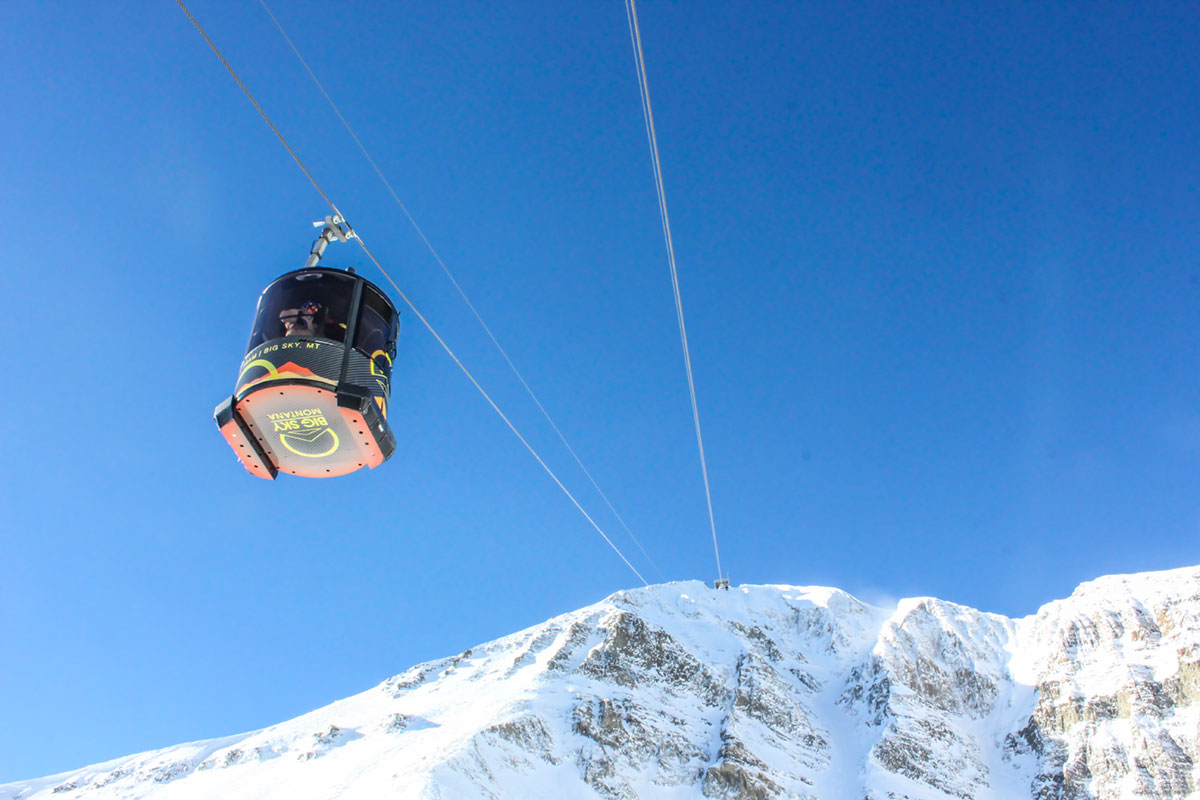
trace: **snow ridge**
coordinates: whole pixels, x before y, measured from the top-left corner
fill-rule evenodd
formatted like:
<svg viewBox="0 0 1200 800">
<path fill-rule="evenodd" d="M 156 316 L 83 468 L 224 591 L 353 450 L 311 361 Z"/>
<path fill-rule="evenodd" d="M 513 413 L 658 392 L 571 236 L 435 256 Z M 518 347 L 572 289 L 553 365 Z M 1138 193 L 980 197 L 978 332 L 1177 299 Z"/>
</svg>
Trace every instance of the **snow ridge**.
<svg viewBox="0 0 1200 800">
<path fill-rule="evenodd" d="M 719 592 L 697 582 L 672 583 L 617 593 L 595 604 L 448 658 L 415 666 L 368 691 L 264 730 L 144 753 L 37 780 L 0 785 L 0 800 L 252 798 L 598 798 L 874 800 L 1200 798 L 1200 566 L 1181 570 L 1100 578 L 1016 621 L 933 598 L 905 599 L 894 608 L 873 607 L 835 588 L 749 585 Z"/>
</svg>

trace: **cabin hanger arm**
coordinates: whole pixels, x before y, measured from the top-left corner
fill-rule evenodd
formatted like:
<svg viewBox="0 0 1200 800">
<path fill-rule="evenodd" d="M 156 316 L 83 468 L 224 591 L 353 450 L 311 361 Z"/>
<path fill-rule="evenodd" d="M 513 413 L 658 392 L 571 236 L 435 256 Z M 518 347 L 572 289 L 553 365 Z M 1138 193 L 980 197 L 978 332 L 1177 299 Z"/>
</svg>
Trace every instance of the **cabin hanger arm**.
<svg viewBox="0 0 1200 800">
<path fill-rule="evenodd" d="M 352 238 L 356 238 L 356 234 L 339 214 L 327 216 L 323 220 L 312 223 L 314 227 L 325 226 L 318 238 L 314 241 L 308 258 L 304 265 L 305 268 L 314 267 L 319 263 L 328 244 L 334 240 L 345 242 Z"/>
</svg>

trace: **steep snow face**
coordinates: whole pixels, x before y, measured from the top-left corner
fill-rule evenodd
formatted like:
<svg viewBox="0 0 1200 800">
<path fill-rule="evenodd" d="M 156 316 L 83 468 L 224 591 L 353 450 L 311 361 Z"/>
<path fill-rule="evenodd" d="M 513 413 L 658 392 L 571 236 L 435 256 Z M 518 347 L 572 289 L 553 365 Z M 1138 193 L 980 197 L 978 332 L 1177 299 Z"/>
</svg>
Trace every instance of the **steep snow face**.
<svg viewBox="0 0 1200 800">
<path fill-rule="evenodd" d="M 824 800 L 1179 798 L 1199 800 L 1200 720 L 1200 568 L 1095 580 L 1026 619 L 1013 620 L 930 598 L 909 599 L 888 610 L 867 605 L 836 589 L 754 585 L 718 592 L 694 581 L 617 593 L 605 601 L 443 660 L 419 665 L 359 695 L 262 731 L 146 753 L 43 779 L 0 786 L 0 800 L 123 798 L 517 798 L 820 798 Z"/>
</svg>

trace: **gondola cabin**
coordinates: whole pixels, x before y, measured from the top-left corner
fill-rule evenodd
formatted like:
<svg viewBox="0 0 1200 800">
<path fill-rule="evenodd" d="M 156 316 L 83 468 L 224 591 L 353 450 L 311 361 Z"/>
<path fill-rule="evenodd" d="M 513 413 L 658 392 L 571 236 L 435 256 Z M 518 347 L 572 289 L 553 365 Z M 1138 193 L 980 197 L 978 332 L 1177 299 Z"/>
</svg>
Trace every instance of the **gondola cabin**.
<svg viewBox="0 0 1200 800">
<path fill-rule="evenodd" d="M 253 328 L 232 396 L 223 401 L 214 412 L 218 427 L 249 473 L 271 480 L 279 473 L 318 478 L 341 476 L 365 467 L 376 467 L 391 456 L 396 446 L 386 418 L 399 315 L 383 291 L 352 271 L 314 267 L 289 272 L 271 283 L 259 297 Z"/>
</svg>

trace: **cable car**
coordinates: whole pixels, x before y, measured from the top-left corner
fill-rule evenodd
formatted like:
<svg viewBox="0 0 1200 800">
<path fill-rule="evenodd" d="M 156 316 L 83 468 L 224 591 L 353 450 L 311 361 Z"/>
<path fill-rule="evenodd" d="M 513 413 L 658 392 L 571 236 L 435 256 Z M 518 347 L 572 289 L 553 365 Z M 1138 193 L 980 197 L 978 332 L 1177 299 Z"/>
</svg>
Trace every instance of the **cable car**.
<svg viewBox="0 0 1200 800">
<path fill-rule="evenodd" d="M 395 450 L 395 440 L 387 421 L 391 377 L 399 315 L 384 291 L 351 270 L 317 266 L 326 244 L 335 238 L 343 242 L 354 235 L 339 217 L 327 217 L 321 237 L 315 242 L 306 267 L 279 276 L 259 297 L 253 328 L 233 394 L 218 405 L 213 414 L 218 427 L 249 473 L 270 480 L 280 473 L 317 478 L 334 477 L 382 464 Z"/>
</svg>

